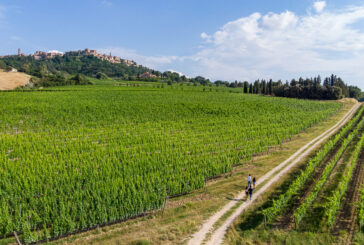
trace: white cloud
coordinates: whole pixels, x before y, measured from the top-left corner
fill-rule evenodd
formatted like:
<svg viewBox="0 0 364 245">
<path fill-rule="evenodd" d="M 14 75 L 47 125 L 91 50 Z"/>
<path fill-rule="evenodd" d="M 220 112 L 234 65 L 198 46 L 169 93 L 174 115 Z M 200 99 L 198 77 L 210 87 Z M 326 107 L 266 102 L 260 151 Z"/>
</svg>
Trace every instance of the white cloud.
<svg viewBox="0 0 364 245">
<path fill-rule="evenodd" d="M 203 31 L 200 35 L 200 37 L 206 41 L 207 42 L 211 42 L 211 36 L 208 35 L 204 32 Z"/>
<path fill-rule="evenodd" d="M 263 17 L 262 21 L 262 25 L 268 28 L 273 29 L 284 29 L 292 27 L 294 28 L 296 25 L 298 21 L 298 17 L 293 13 L 289 11 L 287 11 L 280 14 L 270 13 L 264 16 Z"/>
<path fill-rule="evenodd" d="M 247 79 L 251 81 L 257 78 L 278 78 L 288 79 L 300 76 L 313 76 L 318 74 L 327 75 L 334 73 L 340 75 L 350 83 L 355 82 L 357 85 L 364 75 L 364 71 L 358 67 L 364 63 L 364 33 L 359 24 L 364 22 L 364 6 L 350 7 L 334 12 L 324 12 L 299 16 L 289 10 L 281 13 L 269 13 L 265 15 L 257 13 L 227 23 L 214 33 L 206 36 L 211 36 L 210 43 L 206 44 L 192 59 L 198 62 L 191 65 L 194 67 L 185 66 L 194 74 L 198 73 L 214 79 L 243 80 Z"/>
<path fill-rule="evenodd" d="M 202 74 L 210 77 L 233 80 L 254 79 L 259 77 L 290 78 L 287 76 L 314 75 L 320 73 L 329 74 L 333 72 L 339 75 L 344 74 L 352 74 L 351 79 L 358 79 L 364 76 L 364 72 L 358 69 L 358 64 L 364 64 L 364 33 L 352 25 L 364 20 L 364 7 L 352 7 L 338 12 L 324 12 L 313 15 L 300 16 L 288 11 L 279 14 L 269 13 L 263 16 L 258 13 L 227 23 L 212 35 L 211 44 L 205 46 L 196 56 L 199 61 L 200 70 Z"/>
<path fill-rule="evenodd" d="M 359 85 L 364 89 L 364 83 L 360 84 L 364 76 L 364 70 L 362 66 L 364 62 L 364 28 L 362 28 L 364 21 L 364 6 L 349 7 L 334 11 L 321 11 L 300 16 L 290 11 L 279 13 L 270 13 L 266 14 L 256 13 L 228 22 L 212 34 L 201 32 L 202 46 L 198 52 L 190 56 L 143 56 L 132 50 L 117 48 L 104 49 L 105 53 L 111 51 L 116 55 L 134 60 L 143 65 L 162 70 L 177 69 L 190 76 L 202 75 L 213 80 L 219 79 L 230 80 L 247 80 L 252 81 L 258 78 L 289 79 L 300 76 L 311 77 L 320 74 L 324 76 L 334 73 L 342 77 L 347 83 Z"/>
<path fill-rule="evenodd" d="M 184 74 L 182 72 L 176 71 L 172 69 L 167 70 L 170 71 L 170 72 L 179 74 L 179 76 L 183 76 Z M 186 77 L 187 77 L 187 76 L 186 75 Z"/>
<path fill-rule="evenodd" d="M 326 1 L 316 1 L 313 6 L 316 11 L 317 12 L 319 13 L 323 11 L 326 6 Z"/>
<path fill-rule="evenodd" d="M 63 52 L 56 50 L 51 50 L 47 52 L 50 53 L 54 53 L 63 54 Z"/>
<path fill-rule="evenodd" d="M 202 39 L 207 39 L 211 36 L 209 36 L 204 32 L 202 33 L 200 34 L 202 35 L 200 35 Z"/>
</svg>

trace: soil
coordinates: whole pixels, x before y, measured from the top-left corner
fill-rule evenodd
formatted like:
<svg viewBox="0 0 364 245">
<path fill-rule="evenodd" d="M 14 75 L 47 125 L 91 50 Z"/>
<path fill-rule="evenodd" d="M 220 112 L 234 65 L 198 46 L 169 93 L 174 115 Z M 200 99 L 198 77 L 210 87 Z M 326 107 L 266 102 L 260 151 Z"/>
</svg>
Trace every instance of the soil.
<svg viewBox="0 0 364 245">
<path fill-rule="evenodd" d="M 24 73 L 18 72 L 5 72 L 1 70 L 0 71 L 0 90 L 11 90 L 16 88 L 20 86 L 23 86 L 29 83 L 30 79 L 30 76 Z"/>
</svg>

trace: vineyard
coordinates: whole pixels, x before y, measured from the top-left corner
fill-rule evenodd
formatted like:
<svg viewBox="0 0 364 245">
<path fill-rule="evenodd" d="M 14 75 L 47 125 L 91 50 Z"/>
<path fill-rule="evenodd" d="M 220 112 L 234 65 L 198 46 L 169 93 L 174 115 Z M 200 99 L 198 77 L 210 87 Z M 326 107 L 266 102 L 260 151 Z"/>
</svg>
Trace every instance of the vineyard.
<svg viewBox="0 0 364 245">
<path fill-rule="evenodd" d="M 307 242 L 311 239 L 316 239 L 314 243 L 321 244 L 322 240 L 326 243 L 345 243 L 350 244 L 354 241 L 356 231 L 363 232 L 363 215 L 364 211 L 363 178 L 364 116 L 364 107 L 361 107 L 353 118 L 335 135 L 320 148 L 303 166 L 301 170 L 293 174 L 294 178 L 280 188 L 280 195 L 275 195 L 261 207 L 257 207 L 257 211 L 253 211 L 250 215 L 259 217 L 259 212 L 264 216 L 260 224 L 255 226 L 255 241 L 261 239 L 265 242 L 281 242 L 279 236 L 294 240 L 300 237 Z M 275 234 L 281 234 L 268 238 L 264 233 L 270 228 Z"/>
<path fill-rule="evenodd" d="M 360 230 L 364 232 L 363 227 L 364 229 L 364 188 L 362 189 L 361 190 L 361 200 L 359 212 L 359 220 Z"/>
<path fill-rule="evenodd" d="M 166 197 L 184 194 L 203 187 L 206 179 L 231 171 L 233 166 L 251 159 L 254 155 L 269 151 L 270 147 L 280 145 L 283 141 L 325 119 L 340 109 L 341 104 L 336 102 L 324 102 L 277 98 L 207 90 L 200 88 L 187 88 L 86 86 L 44 91 L 20 92 L 5 92 L 0 94 L 1 105 L 0 130 L 0 235 L 6 237 L 17 231 L 26 243 L 58 237 L 72 232 L 127 219 L 162 207 Z"/>
</svg>

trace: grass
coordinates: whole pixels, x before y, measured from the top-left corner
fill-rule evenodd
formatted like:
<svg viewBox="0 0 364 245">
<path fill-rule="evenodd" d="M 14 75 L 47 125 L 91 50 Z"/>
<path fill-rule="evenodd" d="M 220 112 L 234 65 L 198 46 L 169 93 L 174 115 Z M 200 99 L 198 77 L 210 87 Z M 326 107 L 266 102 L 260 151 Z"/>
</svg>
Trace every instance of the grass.
<svg viewBox="0 0 364 245">
<path fill-rule="evenodd" d="M 175 198 L 169 200 L 164 215 L 160 212 L 152 212 L 143 217 L 138 218 L 121 223 L 109 226 L 68 237 L 53 243 L 60 244 L 149 244 L 184 244 L 188 239 L 189 235 L 198 230 L 202 223 L 206 219 L 222 207 L 239 192 L 245 188 L 248 172 L 259 178 L 271 169 L 286 159 L 305 144 L 336 123 L 350 108 L 352 104 L 346 103 L 341 111 L 324 122 L 309 129 L 295 136 L 288 142 L 282 144 L 282 147 L 276 149 L 268 155 L 264 155 L 257 157 L 253 160 L 235 168 L 234 169 L 231 177 L 224 177 L 210 181 L 207 185 L 205 189 L 195 191 L 187 195 Z M 255 201 L 255 207 L 261 205 L 267 197 L 268 193 Z M 261 233 L 258 228 L 256 231 L 245 231 L 254 235 L 249 237 L 253 238 L 259 234 L 264 235 L 264 229 Z M 277 241 L 281 241 L 285 235 L 282 233 L 278 233 L 273 236 Z M 300 240 L 302 234 L 298 234 L 291 237 Z M 230 230 L 229 234 L 236 232 L 235 228 Z M 286 179 L 283 177 L 281 183 Z M 311 236 L 309 232 L 307 236 Z"/>
<path fill-rule="evenodd" d="M 354 244 L 361 245 L 359 244 L 364 244 L 364 233 L 362 232 L 357 232 L 356 234 L 355 232 L 354 239 Z"/>
</svg>

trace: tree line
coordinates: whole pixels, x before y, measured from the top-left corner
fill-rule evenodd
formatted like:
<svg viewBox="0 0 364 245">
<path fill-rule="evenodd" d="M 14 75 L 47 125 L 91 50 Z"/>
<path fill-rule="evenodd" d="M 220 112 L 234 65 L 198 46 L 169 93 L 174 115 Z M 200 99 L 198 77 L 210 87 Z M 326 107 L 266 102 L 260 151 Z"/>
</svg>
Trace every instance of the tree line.
<svg viewBox="0 0 364 245">
<path fill-rule="evenodd" d="M 348 85 L 339 77 L 333 74 L 331 76 L 327 77 L 322 80 L 320 74 L 316 77 L 303 79 L 304 78 L 293 79 L 289 82 L 287 81 L 283 83 L 281 80 L 275 81 L 271 79 L 267 80 L 256 80 L 252 83 L 246 82 L 240 82 L 236 81 L 231 83 L 227 81 L 218 80 L 213 83 L 209 80 L 199 76 L 199 77 L 187 79 L 188 82 L 197 83 L 205 86 L 214 84 L 217 86 L 224 86 L 234 88 L 242 88 L 243 93 L 258 94 L 285 97 L 307 99 L 314 99 L 335 100 L 343 98 L 353 98 L 358 99 L 362 97 L 361 89 L 355 86 Z M 171 74 L 174 75 L 167 78 L 175 78 L 177 74 Z M 177 82 L 179 80 L 173 80 Z"/>
<path fill-rule="evenodd" d="M 30 56 L 21 57 L 17 56 L 10 56 L 0 59 L 0 69 L 16 68 L 18 71 L 26 73 L 35 77 L 33 80 L 37 85 L 44 86 L 57 86 L 79 84 L 90 84 L 86 77 L 92 77 L 100 79 L 115 78 L 113 79 L 165 82 L 169 84 L 176 83 L 191 83 L 195 85 L 201 85 L 205 86 L 214 84 L 217 86 L 225 86 L 235 88 L 242 88 L 244 93 L 269 95 L 283 97 L 310 99 L 317 99 L 334 100 L 346 97 L 358 99 L 362 97 L 362 91 L 357 87 L 348 85 L 339 77 L 332 75 L 322 80 L 320 76 L 312 78 L 305 78 L 293 79 L 289 82 L 275 81 L 271 79 L 267 80 L 257 80 L 252 83 L 235 81 L 231 83 L 227 81 L 218 80 L 213 83 L 208 79 L 201 76 L 197 76 L 193 78 L 189 78 L 176 72 L 169 71 L 163 72 L 158 71 L 141 66 L 128 66 L 123 63 L 111 63 L 90 55 L 80 55 L 76 52 L 69 52 L 62 56 L 58 56 L 50 59 L 37 60 Z M 147 78 L 140 75 L 146 72 L 156 76 Z"/>
<path fill-rule="evenodd" d="M 335 100 L 343 98 L 352 98 L 359 99 L 362 95 L 360 88 L 346 84 L 340 77 L 333 75 L 326 77 L 323 82 L 319 74 L 318 77 L 302 79 L 304 78 L 292 79 L 289 83 L 287 80 L 284 84 L 281 80 L 275 81 L 271 80 L 257 80 L 253 83 L 245 82 L 236 82 L 228 84 L 220 81 L 216 81 L 215 84 L 223 84 L 230 87 L 242 87 L 244 93 L 271 95 L 280 97 L 284 97 L 308 99 L 316 99 Z"/>
</svg>

